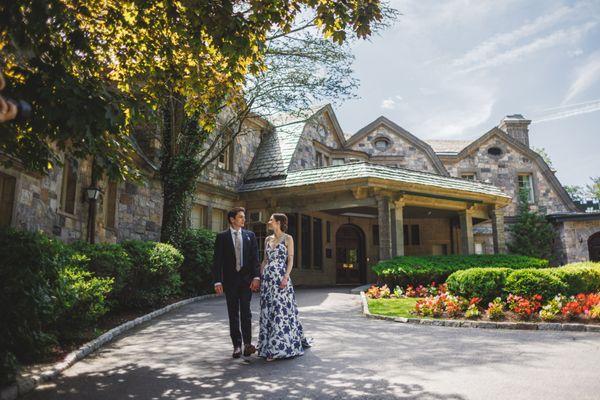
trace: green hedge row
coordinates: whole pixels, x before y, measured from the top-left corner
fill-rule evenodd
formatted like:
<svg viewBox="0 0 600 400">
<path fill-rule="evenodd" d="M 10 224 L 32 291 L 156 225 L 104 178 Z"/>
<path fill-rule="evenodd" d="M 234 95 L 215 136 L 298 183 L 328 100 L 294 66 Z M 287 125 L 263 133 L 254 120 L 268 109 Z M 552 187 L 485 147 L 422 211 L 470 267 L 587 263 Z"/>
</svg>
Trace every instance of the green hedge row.
<svg viewBox="0 0 600 400">
<path fill-rule="evenodd" d="M 600 291 L 600 263 L 585 262 L 573 264 L 555 268 L 539 269 L 525 269 L 515 270 L 503 268 L 486 269 L 482 268 L 475 268 L 456 272 L 450 275 L 446 281 L 450 292 L 467 298 L 478 297 L 483 299 L 484 304 L 492 300 L 496 297 L 503 297 L 510 293 L 518 295 L 531 296 L 539 293 L 544 300 L 548 300 L 559 294 L 570 296 L 582 293 L 588 293 Z"/>
<path fill-rule="evenodd" d="M 214 233 L 204 230 L 192 230 L 186 233 L 179 250 L 169 244 L 131 240 L 116 244 L 90 244 L 79 242 L 68 245 L 40 233 L 3 229 L 0 233 L 0 305 L 0 346 L 0 386 L 12 380 L 17 364 L 37 360 L 49 352 L 52 346 L 80 339 L 83 334 L 94 329 L 100 318 L 110 312 L 158 307 L 171 299 L 184 294 L 189 296 L 204 293 L 210 288 L 210 268 Z"/>
<path fill-rule="evenodd" d="M 420 284 L 427 285 L 432 282 L 443 283 L 453 272 L 474 268 L 508 268 L 512 269 L 535 268 L 547 268 L 549 265 L 548 261 L 531 257 L 515 255 L 505 255 L 459 255 L 437 256 L 402 256 L 379 262 L 373 267 L 373 271 L 378 275 L 379 280 L 391 287 L 398 285 L 404 287 L 410 284 L 416 286 Z"/>
</svg>

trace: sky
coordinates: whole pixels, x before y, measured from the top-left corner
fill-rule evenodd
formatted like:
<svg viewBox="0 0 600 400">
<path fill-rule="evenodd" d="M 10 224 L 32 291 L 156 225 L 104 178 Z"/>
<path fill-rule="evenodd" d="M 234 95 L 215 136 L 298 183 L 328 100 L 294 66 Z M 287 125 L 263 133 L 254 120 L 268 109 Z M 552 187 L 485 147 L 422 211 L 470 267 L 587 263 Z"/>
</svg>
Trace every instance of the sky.
<svg viewBox="0 0 600 400">
<path fill-rule="evenodd" d="M 402 14 L 391 27 L 368 40 L 353 44 L 355 74 L 360 81 L 357 97 L 334 107 L 343 131 L 353 133 L 383 114 L 421 139 L 475 139 L 497 125 L 504 116 L 519 113 L 532 120 L 530 127 L 530 143 L 533 148 L 544 148 L 550 157 L 559 179 L 565 185 L 585 185 L 591 176 L 600 176 L 600 0 L 571 1 L 535 0 L 431 0 L 403 1 L 395 0 L 390 4 Z"/>
</svg>

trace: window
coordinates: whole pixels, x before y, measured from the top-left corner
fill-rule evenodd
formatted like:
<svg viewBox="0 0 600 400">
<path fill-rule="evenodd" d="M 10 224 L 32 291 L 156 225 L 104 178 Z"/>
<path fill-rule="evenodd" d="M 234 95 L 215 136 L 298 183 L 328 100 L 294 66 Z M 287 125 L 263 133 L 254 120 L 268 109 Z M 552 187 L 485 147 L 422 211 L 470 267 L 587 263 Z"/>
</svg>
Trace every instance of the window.
<svg viewBox="0 0 600 400">
<path fill-rule="evenodd" d="M 191 227 L 195 229 L 202 228 L 206 227 L 206 222 L 205 224 L 207 213 L 207 207 L 203 205 L 198 204 L 194 204 L 191 211 L 191 217 L 190 219 Z"/>
<path fill-rule="evenodd" d="M 233 171 L 233 142 L 226 146 L 219 155 L 218 160 L 218 167 L 229 171 Z M 221 149 L 225 146 L 227 142 L 231 140 L 231 135 L 227 134 L 223 134 L 221 137 Z"/>
<path fill-rule="evenodd" d="M 471 180 L 469 181 L 474 181 L 476 178 L 476 174 L 474 173 L 463 173 L 461 176 L 462 179 Z"/>
<path fill-rule="evenodd" d="M 323 154 L 317 151 L 316 154 L 316 166 L 319 167 L 323 167 L 324 163 L 323 156 Z"/>
<path fill-rule="evenodd" d="M 333 158 L 332 161 L 332 165 L 335 166 L 340 165 L 344 165 L 345 163 L 345 162 L 344 158 Z"/>
<path fill-rule="evenodd" d="M 323 245 L 322 224 L 322 220 L 319 218 L 314 218 L 313 221 L 313 265 L 315 269 L 322 269 L 323 265 Z"/>
<path fill-rule="evenodd" d="M 286 214 L 288 218 L 288 228 L 287 233 L 293 237 L 294 243 L 294 267 L 298 267 L 298 243 L 297 232 L 298 234 L 297 225 L 298 227 L 297 220 L 297 214 Z"/>
<path fill-rule="evenodd" d="M 221 231 L 227 229 L 229 226 L 227 219 L 225 210 L 213 208 L 212 215 L 212 230 L 215 231 Z"/>
<path fill-rule="evenodd" d="M 107 183 L 104 201 L 105 208 L 104 211 L 105 220 L 104 221 L 106 228 L 116 228 L 117 197 L 117 186 L 118 186 L 116 181 L 109 180 Z"/>
<path fill-rule="evenodd" d="M 328 221 L 326 223 L 326 241 L 327 243 L 331 243 L 331 223 L 332 222 Z"/>
<path fill-rule="evenodd" d="M 373 245 L 375 246 L 379 246 L 380 242 L 379 237 L 379 226 L 377 225 L 372 225 L 372 229 Z"/>
<path fill-rule="evenodd" d="M 489 155 L 496 157 L 498 157 L 502 155 L 503 153 L 502 149 L 501 149 L 498 147 L 490 147 L 487 151 Z"/>
<path fill-rule="evenodd" d="M 410 239 L 411 245 L 415 245 L 417 246 L 421 244 L 420 241 L 420 232 L 419 225 L 411 225 L 411 237 Z"/>
<path fill-rule="evenodd" d="M 257 240 L 259 256 L 259 260 L 261 263 L 264 257 L 265 245 L 265 240 L 267 236 L 267 228 L 265 223 L 259 222 L 252 225 L 251 229 L 255 234 Z"/>
<path fill-rule="evenodd" d="M 330 164 L 330 157 L 325 155 L 324 158 L 324 164 L 325 166 L 329 166 Z"/>
<path fill-rule="evenodd" d="M 410 244 L 409 230 L 409 226 L 407 225 L 403 225 L 403 235 L 404 233 L 403 240 L 405 246 L 406 246 Z"/>
<path fill-rule="evenodd" d="M 534 193 L 533 188 L 532 175 L 530 174 L 519 174 L 518 177 L 518 185 L 519 193 L 523 191 L 527 193 L 527 197 L 530 204 L 534 202 Z"/>
<path fill-rule="evenodd" d="M 0 173 L 0 227 L 9 227 L 11 224 L 15 193 L 16 180 L 14 177 Z"/>
<path fill-rule="evenodd" d="M 76 191 L 77 181 L 77 162 L 72 159 L 67 159 L 64 164 L 62 184 L 61 203 L 61 210 L 70 214 L 75 214 Z"/>
<path fill-rule="evenodd" d="M 302 246 L 301 267 L 305 269 L 310 268 L 311 258 L 311 217 L 306 215 L 301 215 L 301 231 L 302 241 L 301 248 Z"/>
<path fill-rule="evenodd" d="M 479 242 L 475 242 L 474 245 L 475 254 L 483 254 L 483 244 Z"/>
<path fill-rule="evenodd" d="M 383 138 L 379 138 L 374 141 L 374 146 L 377 150 L 382 151 L 383 151 L 387 150 L 390 145 L 390 143 L 387 139 Z"/>
</svg>

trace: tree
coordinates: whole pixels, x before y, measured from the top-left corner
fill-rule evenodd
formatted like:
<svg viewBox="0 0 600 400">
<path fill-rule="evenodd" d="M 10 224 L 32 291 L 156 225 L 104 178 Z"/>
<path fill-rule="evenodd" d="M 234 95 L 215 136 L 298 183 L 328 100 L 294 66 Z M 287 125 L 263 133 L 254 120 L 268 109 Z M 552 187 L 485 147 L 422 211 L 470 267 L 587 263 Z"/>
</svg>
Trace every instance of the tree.
<svg viewBox="0 0 600 400">
<path fill-rule="evenodd" d="M 539 154 L 546 163 L 550 169 L 553 169 L 553 163 L 545 148 L 532 148 L 532 150 Z"/>
<path fill-rule="evenodd" d="M 585 201 L 586 196 L 586 192 L 584 188 L 582 186 L 578 185 L 565 185 L 564 188 L 572 199 L 575 201 Z"/>
<path fill-rule="evenodd" d="M 592 177 L 590 178 L 592 182 L 591 184 L 586 185 L 586 189 L 588 194 L 590 198 L 600 201 L 600 176 L 598 177 Z"/>
<path fill-rule="evenodd" d="M 556 235 L 552 226 L 547 220 L 543 214 L 531 210 L 529 204 L 527 191 L 522 190 L 519 195 L 519 201 L 516 222 L 508 227 L 511 234 L 511 239 L 508 244 L 508 248 L 511 253 L 547 259 L 551 259 L 554 254 L 553 248 L 554 240 Z"/>
</svg>

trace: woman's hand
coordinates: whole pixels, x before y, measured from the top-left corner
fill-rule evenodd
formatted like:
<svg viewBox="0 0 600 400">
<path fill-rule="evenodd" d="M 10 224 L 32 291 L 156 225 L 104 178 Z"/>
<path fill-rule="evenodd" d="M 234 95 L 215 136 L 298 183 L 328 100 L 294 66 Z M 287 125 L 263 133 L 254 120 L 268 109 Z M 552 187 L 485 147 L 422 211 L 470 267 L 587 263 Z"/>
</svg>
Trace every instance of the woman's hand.
<svg viewBox="0 0 600 400">
<path fill-rule="evenodd" d="M 278 286 L 283 289 L 283 288 L 287 287 L 289 278 L 287 275 L 283 275 L 285 276 L 283 277 L 280 285 Z"/>
</svg>

